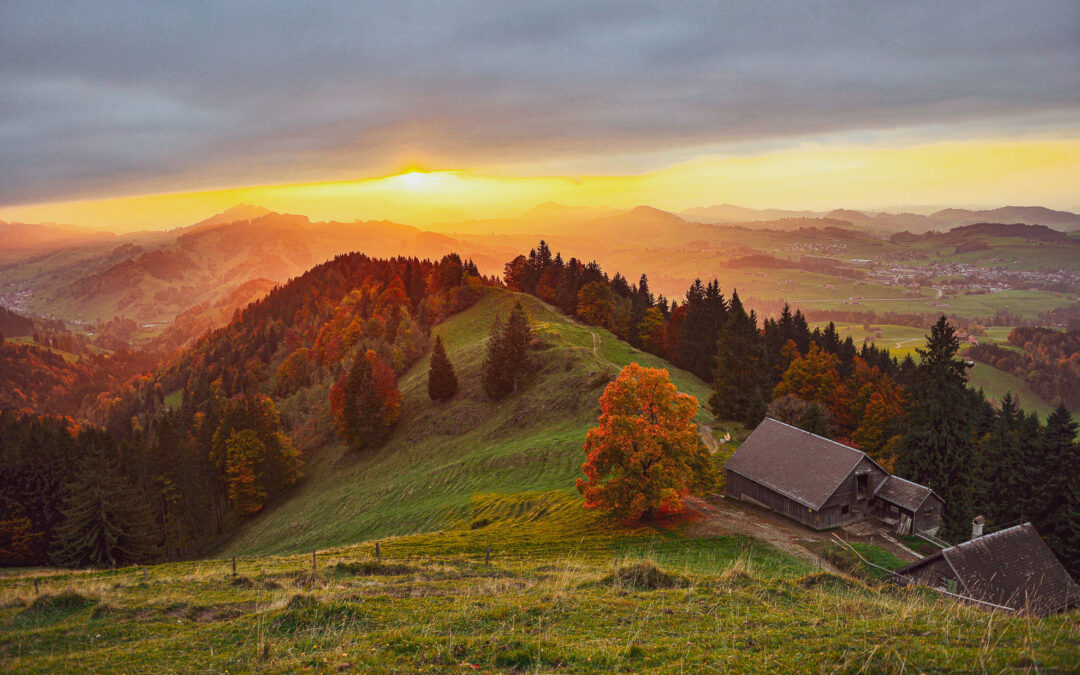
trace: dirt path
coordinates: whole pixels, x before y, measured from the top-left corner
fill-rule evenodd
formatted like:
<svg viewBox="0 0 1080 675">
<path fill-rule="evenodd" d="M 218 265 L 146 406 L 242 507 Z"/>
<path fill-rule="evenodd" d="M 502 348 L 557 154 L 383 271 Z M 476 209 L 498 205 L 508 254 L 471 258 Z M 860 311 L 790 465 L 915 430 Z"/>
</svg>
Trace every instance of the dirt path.
<svg viewBox="0 0 1080 675">
<path fill-rule="evenodd" d="M 698 423 L 699 433 L 703 442 L 709 450 L 711 454 L 715 454 L 719 448 L 719 443 L 713 435 L 711 426 L 704 423 Z"/>
<path fill-rule="evenodd" d="M 828 535 L 803 528 L 776 515 L 719 497 L 701 498 L 690 496 L 685 499 L 686 505 L 703 516 L 704 520 L 692 529 L 692 533 L 701 536 L 721 534 L 739 534 L 762 540 L 814 566 L 836 574 L 843 574 L 835 566 L 823 559 L 805 545 L 810 542 L 829 540 Z"/>
</svg>

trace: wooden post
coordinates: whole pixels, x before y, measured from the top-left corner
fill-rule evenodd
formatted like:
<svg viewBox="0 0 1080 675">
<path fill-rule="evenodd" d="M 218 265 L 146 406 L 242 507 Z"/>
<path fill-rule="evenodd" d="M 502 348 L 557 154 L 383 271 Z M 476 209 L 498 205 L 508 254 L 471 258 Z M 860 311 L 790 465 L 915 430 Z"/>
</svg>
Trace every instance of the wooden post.
<svg viewBox="0 0 1080 675">
<path fill-rule="evenodd" d="M 614 561 L 614 565 L 616 570 L 618 570 L 619 564 L 619 560 L 618 556 L 615 556 Z"/>
<path fill-rule="evenodd" d="M 375 544 L 375 556 L 377 561 L 381 561 L 381 559 L 380 546 L 378 540 Z"/>
<path fill-rule="evenodd" d="M 144 575 L 143 582 L 146 583 L 148 582 L 148 568 L 144 566 Z"/>
<path fill-rule="evenodd" d="M 313 548 L 312 553 L 312 564 L 313 572 L 317 572 L 316 550 L 317 549 Z"/>
<path fill-rule="evenodd" d="M 485 564 L 488 565 L 490 564 L 491 551 L 491 547 L 489 545 L 486 550 Z"/>
<path fill-rule="evenodd" d="M 236 568 L 236 557 L 234 554 L 232 557 L 232 576 L 235 577 L 237 573 Z"/>
<path fill-rule="evenodd" d="M 39 595 L 39 583 L 38 579 L 35 578 L 33 582 L 34 584 L 34 589 L 35 595 Z"/>
</svg>

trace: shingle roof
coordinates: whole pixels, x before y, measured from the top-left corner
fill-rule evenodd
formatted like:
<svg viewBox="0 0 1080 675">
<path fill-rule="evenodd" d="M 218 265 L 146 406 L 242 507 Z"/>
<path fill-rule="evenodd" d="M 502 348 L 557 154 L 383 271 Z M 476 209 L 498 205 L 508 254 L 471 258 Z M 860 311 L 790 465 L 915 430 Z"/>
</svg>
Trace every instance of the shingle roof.
<svg viewBox="0 0 1080 675">
<path fill-rule="evenodd" d="M 1029 522 L 953 546 L 929 557 L 900 569 L 896 573 L 902 575 L 942 556 L 956 573 L 967 595 L 977 599 L 1017 609 L 1027 608 L 1038 613 L 1047 613 L 1080 605 L 1080 588 Z"/>
<path fill-rule="evenodd" d="M 866 454 L 860 451 L 767 417 L 743 443 L 726 463 L 725 467 L 815 510 L 819 510 Z"/>
<path fill-rule="evenodd" d="M 930 488 L 921 485 L 896 476 L 889 476 L 879 487 L 875 496 L 914 512 L 918 510 L 926 500 L 932 494 L 943 502 Z"/>
</svg>

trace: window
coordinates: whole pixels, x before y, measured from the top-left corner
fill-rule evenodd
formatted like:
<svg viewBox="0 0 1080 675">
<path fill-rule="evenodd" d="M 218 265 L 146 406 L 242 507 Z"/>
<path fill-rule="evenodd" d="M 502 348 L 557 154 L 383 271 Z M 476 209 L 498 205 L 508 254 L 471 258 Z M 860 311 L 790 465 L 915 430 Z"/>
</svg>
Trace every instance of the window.
<svg viewBox="0 0 1080 675">
<path fill-rule="evenodd" d="M 842 515 L 846 515 L 848 514 L 850 509 L 848 504 L 844 504 L 841 509 Z"/>
<path fill-rule="evenodd" d="M 867 498 L 869 483 L 869 474 L 857 475 L 857 499 L 863 499 Z"/>
</svg>

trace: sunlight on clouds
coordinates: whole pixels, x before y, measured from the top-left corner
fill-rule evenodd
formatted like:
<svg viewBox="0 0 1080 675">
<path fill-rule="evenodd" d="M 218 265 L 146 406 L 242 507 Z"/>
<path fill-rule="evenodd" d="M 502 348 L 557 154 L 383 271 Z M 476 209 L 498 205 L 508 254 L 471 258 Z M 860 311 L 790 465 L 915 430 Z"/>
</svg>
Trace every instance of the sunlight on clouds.
<svg viewBox="0 0 1080 675">
<path fill-rule="evenodd" d="M 314 220 L 385 219 L 420 225 L 482 217 L 503 217 L 517 214 L 541 202 L 556 201 L 575 206 L 631 207 L 644 203 L 671 211 L 726 202 L 747 206 L 823 210 L 837 208 L 870 209 L 888 204 L 981 204 L 991 206 L 1040 203 L 1057 208 L 1076 208 L 1076 185 L 1080 183 L 1080 139 L 1050 141 L 1002 140 L 940 143 L 903 147 L 847 146 L 809 147 L 755 155 L 708 155 L 650 172 L 632 175 L 519 177 L 499 174 L 500 167 L 491 167 L 488 173 L 460 170 L 422 170 L 411 167 L 395 175 L 349 181 L 263 186 L 0 208 L 0 220 L 31 222 L 61 222 L 122 230 L 187 225 L 239 203 L 257 204 L 276 211 L 308 215 Z"/>
</svg>

